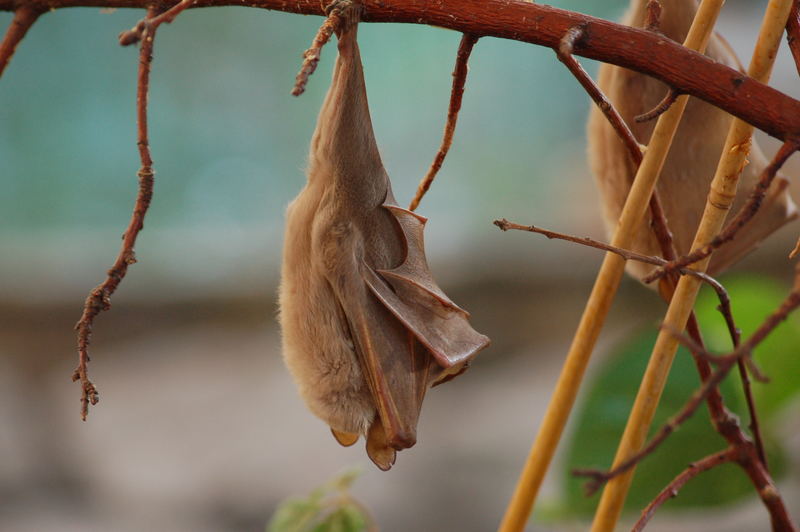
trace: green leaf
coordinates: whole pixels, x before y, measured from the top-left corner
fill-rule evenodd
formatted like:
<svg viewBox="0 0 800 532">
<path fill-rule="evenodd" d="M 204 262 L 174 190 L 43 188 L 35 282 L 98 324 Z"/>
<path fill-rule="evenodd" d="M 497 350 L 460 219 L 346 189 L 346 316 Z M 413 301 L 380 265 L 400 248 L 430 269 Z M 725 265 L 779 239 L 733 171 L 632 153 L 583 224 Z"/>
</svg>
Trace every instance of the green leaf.
<svg viewBox="0 0 800 532">
<path fill-rule="evenodd" d="M 360 473 L 360 469 L 354 468 L 341 473 L 320 487 L 315 488 L 306 499 L 296 498 L 289 499 L 278 507 L 267 527 L 267 532 L 363 532 L 367 530 L 369 519 L 364 509 L 354 502 L 349 490 L 353 483 Z"/>
<path fill-rule="evenodd" d="M 308 531 L 322 509 L 318 501 L 311 497 L 308 499 L 290 499 L 282 503 L 275 512 L 267 528 L 268 532 L 304 532 Z"/>
<path fill-rule="evenodd" d="M 754 360 L 770 379 L 769 383 L 753 382 L 752 386 L 760 419 L 769 423 L 783 407 L 800 393 L 800 315 L 794 314 L 782 324 L 755 350 Z M 789 286 L 767 279 L 752 277 L 739 277 L 725 282 L 731 298 L 734 317 L 744 340 L 753 333 L 773 311 L 777 309 L 790 290 Z M 730 351 L 731 345 L 726 326 L 716 309 L 717 300 L 712 291 L 704 291 L 698 301 L 697 312 L 710 348 L 720 353 Z"/>
</svg>

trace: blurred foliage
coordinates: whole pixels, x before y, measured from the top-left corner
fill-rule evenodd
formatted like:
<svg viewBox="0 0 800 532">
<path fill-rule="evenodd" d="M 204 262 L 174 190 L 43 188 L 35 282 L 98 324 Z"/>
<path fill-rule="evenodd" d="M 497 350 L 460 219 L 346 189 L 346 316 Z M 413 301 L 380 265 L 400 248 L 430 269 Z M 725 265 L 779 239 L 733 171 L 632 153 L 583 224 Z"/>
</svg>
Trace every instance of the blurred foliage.
<svg viewBox="0 0 800 532">
<path fill-rule="evenodd" d="M 356 470 L 350 470 L 341 474 L 322 486 L 312 491 L 308 497 L 288 499 L 279 506 L 267 527 L 267 532 L 364 532 L 368 530 L 371 519 L 360 504 L 356 503 L 350 493 L 350 488 L 360 472 Z"/>
<path fill-rule="evenodd" d="M 577 422 L 569 443 L 565 465 L 565 500 L 556 508 L 548 508 L 548 517 L 569 515 L 590 516 L 595 509 L 599 494 L 589 499 L 584 494 L 585 479 L 573 477 L 570 472 L 573 468 L 609 469 L 656 336 L 654 329 L 634 334 L 615 354 L 607 359 L 589 384 L 576 416 Z M 779 478 L 787 466 L 776 431 L 780 409 L 800 393 L 800 318 L 796 314 L 779 327 L 755 352 L 755 360 L 772 381 L 768 383 L 752 383 L 772 474 Z M 638 466 L 626 504 L 626 511 L 639 511 L 669 482 L 690 463 L 726 447 L 726 442 L 712 429 L 708 412 L 704 404 L 695 415 Z M 728 504 L 755 493 L 739 466 L 726 464 L 703 474 L 689 482 L 665 508 L 670 509 Z M 745 339 L 776 309 L 789 291 L 788 287 L 766 279 L 751 277 L 731 279 L 726 284 L 732 300 L 734 315 Z M 700 384 L 695 365 L 688 351 L 681 348 L 677 355 L 650 432 L 651 438 L 668 419 L 680 410 Z M 705 288 L 697 304 L 697 313 L 709 348 L 719 353 L 731 351 L 731 341 L 724 322 L 716 307 L 718 303 L 715 293 Z M 738 372 L 735 368 L 721 386 L 727 407 L 740 416 L 744 427 L 749 419 L 742 394 Z"/>
</svg>

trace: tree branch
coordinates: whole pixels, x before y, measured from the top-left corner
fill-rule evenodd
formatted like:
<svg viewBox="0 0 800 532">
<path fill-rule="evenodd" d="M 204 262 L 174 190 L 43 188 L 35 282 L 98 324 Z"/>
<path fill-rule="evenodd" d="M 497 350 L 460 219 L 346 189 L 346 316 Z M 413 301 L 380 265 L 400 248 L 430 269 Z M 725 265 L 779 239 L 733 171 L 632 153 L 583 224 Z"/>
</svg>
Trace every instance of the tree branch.
<svg viewBox="0 0 800 532">
<path fill-rule="evenodd" d="M 0 45 L 0 75 L 1 77 L 17 47 L 28 31 L 45 10 L 39 6 L 33 5 L 23 5 L 16 10 L 13 18 Z"/>
<path fill-rule="evenodd" d="M 575 54 L 642 72 L 660 80 L 680 93 L 692 95 L 717 106 L 781 140 L 800 135 L 800 102 L 731 68 L 718 63 L 654 32 L 629 27 L 586 15 L 520 0 L 442 0 L 435 2 L 421 2 L 417 0 L 364 0 L 363 22 L 411 23 L 432 25 L 478 36 L 490 36 L 527 42 L 555 49 L 569 29 L 580 25 L 586 33 L 575 48 Z M 302 14 L 325 15 L 320 0 L 199 0 L 191 7 L 234 6 L 248 6 Z M 12 11 L 22 6 L 43 7 L 50 9 L 87 6 L 91 7 L 142 8 L 151 4 L 149 0 L 0 0 L 0 11 Z M 176 2 L 153 2 L 161 10 L 174 6 Z"/>
<path fill-rule="evenodd" d="M 662 490 L 656 498 L 644 509 L 640 518 L 633 527 L 632 532 L 641 532 L 652 517 L 657 509 L 670 499 L 676 497 L 679 491 L 687 482 L 701 473 L 709 470 L 717 466 L 734 460 L 737 454 L 735 448 L 730 448 L 711 455 L 691 464 Z"/>
<path fill-rule="evenodd" d="M 82 315 L 75 328 L 78 332 L 79 363 L 72 377 L 73 381 L 80 381 L 82 390 L 81 405 L 81 417 L 85 422 L 89 406 L 97 404 L 99 397 L 97 389 L 88 377 L 87 365 L 90 359 L 88 352 L 94 320 L 100 312 L 110 309 L 110 298 L 126 274 L 129 266 L 136 262 L 134 250 L 136 239 L 144 224 L 144 219 L 152 198 L 154 174 L 149 146 L 147 123 L 147 109 L 150 69 L 156 29 L 158 24 L 152 25 L 144 24 L 139 60 L 137 92 L 137 121 L 138 125 L 137 144 L 142 166 L 138 172 L 139 190 L 129 225 L 124 234 L 122 247 L 105 280 L 91 291 L 85 302 Z M 147 21 L 157 12 L 151 8 L 148 12 Z"/>
</svg>

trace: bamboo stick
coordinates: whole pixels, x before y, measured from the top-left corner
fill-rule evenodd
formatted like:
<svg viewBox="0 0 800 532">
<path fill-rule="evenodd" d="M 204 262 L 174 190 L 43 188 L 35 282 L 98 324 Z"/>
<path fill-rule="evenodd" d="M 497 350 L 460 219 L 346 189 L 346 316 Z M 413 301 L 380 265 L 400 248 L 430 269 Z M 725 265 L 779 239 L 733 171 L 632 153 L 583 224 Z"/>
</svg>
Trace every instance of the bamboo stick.
<svg viewBox="0 0 800 532">
<path fill-rule="evenodd" d="M 609 251 L 605 256 L 569 351 L 544 418 L 498 532 L 518 532 L 523 530 L 546 472 L 551 461 L 576 397 L 588 362 L 624 272 L 625 259 Z M 628 196 L 612 241 L 612 246 L 629 249 L 635 234 L 642 222 L 656 183 L 688 100 L 688 96 L 681 96 L 658 120 Z M 688 48 L 703 52 L 712 33 L 715 22 L 724 0 L 703 0 L 697 12 L 684 44 Z"/>
<path fill-rule="evenodd" d="M 665 318 L 664 325 L 658 337 L 614 461 L 614 465 L 620 464 L 640 450 L 645 440 L 679 342 L 670 331 L 683 330 L 693 307 L 700 284 L 695 277 L 683 276 L 679 282 Z M 720 231 L 735 197 L 740 173 L 747 161 L 754 127 L 735 118 L 731 125 L 723 153 L 712 182 L 705 210 L 692 247 L 694 249 L 707 243 Z M 774 61 L 793 0 L 770 0 L 767 8 L 748 72 L 750 76 L 765 83 L 769 80 Z M 633 476 L 634 467 L 609 481 L 604 490 L 591 530 L 595 532 L 613 531 L 623 505 Z M 696 270 L 705 271 L 710 257 L 692 266 Z"/>
</svg>

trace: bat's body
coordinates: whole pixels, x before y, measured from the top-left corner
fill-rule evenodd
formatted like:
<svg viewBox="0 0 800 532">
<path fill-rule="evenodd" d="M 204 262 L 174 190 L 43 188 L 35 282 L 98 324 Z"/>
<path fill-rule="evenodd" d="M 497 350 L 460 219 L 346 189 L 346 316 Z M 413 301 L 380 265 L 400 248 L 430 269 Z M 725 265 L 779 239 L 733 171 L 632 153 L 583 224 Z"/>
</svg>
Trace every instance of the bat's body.
<svg viewBox="0 0 800 532">
<path fill-rule="evenodd" d="M 690 99 L 661 174 L 657 187 L 679 255 L 689 251 L 704 208 L 711 180 L 714 174 L 732 118 L 729 114 L 695 98 Z M 604 215 L 609 232 L 614 230 L 636 170 L 625 148 L 600 111 L 594 107 L 591 112 L 588 129 L 590 163 L 603 199 Z M 603 63 L 599 73 L 599 85 L 615 106 L 640 142 L 647 143 L 656 122 L 635 123 L 634 117 L 653 109 L 667 93 L 668 88 L 659 81 L 639 73 Z M 758 214 L 732 241 L 714 253 L 709 268 L 712 274 L 720 272 L 749 252 L 773 232 L 797 216 L 796 208 L 788 194 L 786 180 L 779 176 L 773 183 Z M 683 42 L 697 9 L 696 0 L 671 0 L 664 3 L 659 30 L 668 38 Z M 768 163 L 758 145 L 754 141 L 749 158 L 750 162 L 742 172 L 738 194 L 731 212 L 737 212 L 758 179 L 760 173 Z M 718 35 L 712 35 L 705 55 L 734 68 L 742 68 L 729 45 Z M 635 251 L 650 255 L 660 255 L 660 247 L 651 229 L 649 214 L 641 227 L 632 247 Z M 633 0 L 623 23 L 638 27 L 644 26 L 647 0 Z M 653 266 L 631 261 L 628 265 L 629 272 L 638 279 L 652 271 Z"/>
<path fill-rule="evenodd" d="M 449 300 L 433 281 L 424 257 L 422 234 L 425 219 L 397 206 L 374 139 L 356 36 L 357 26 L 354 20 L 338 30 L 339 52 L 331 86 L 321 110 L 311 146 L 307 185 L 288 208 L 280 297 L 285 360 L 312 412 L 329 424 L 337 440 L 344 445 L 355 443 L 359 435 L 367 435 L 367 452 L 380 469 L 389 469 L 395 460 L 395 451 L 415 445 L 418 414 L 427 388 L 463 370 L 466 364 L 489 340 L 469 327 L 466 313 Z"/>
</svg>

